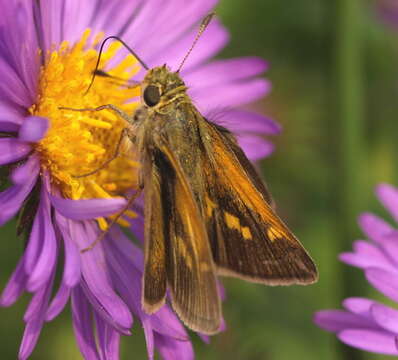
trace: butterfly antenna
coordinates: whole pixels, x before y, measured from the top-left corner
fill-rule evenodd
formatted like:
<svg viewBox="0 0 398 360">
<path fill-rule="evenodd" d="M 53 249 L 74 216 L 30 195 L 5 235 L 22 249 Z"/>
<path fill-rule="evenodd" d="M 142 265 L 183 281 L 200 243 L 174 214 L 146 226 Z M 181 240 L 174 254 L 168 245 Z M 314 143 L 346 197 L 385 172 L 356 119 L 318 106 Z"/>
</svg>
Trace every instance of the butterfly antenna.
<svg viewBox="0 0 398 360">
<path fill-rule="evenodd" d="M 99 54 L 93 75 L 90 83 L 84 95 L 86 95 L 89 91 L 92 86 L 95 79 L 96 75 L 99 75 L 100 70 L 98 70 L 104 46 L 107 41 L 111 39 L 115 40 L 121 43 L 138 61 L 144 68 L 144 69 L 149 70 L 149 68 L 133 50 L 126 44 L 123 40 L 116 36 L 110 36 L 106 38 L 105 38 L 102 43 L 100 49 Z"/>
<path fill-rule="evenodd" d="M 208 26 L 215 15 L 215 12 L 211 12 L 213 13 L 208 14 L 202 21 L 200 25 L 198 33 L 196 37 L 193 42 L 192 46 L 191 47 L 183 59 L 176 73 L 179 73 L 184 64 L 194 48 L 199 39 Z"/>
</svg>

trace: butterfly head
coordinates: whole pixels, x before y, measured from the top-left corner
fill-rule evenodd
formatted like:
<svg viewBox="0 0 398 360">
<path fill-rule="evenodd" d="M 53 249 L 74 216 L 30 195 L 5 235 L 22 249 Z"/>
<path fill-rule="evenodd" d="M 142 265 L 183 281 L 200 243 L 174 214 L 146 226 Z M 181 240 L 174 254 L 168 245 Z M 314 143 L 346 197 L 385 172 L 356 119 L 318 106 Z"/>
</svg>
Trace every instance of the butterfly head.
<svg viewBox="0 0 398 360">
<path fill-rule="evenodd" d="M 169 103 L 176 97 L 180 96 L 180 94 L 185 94 L 187 88 L 178 73 L 171 71 L 166 64 L 149 70 L 146 75 L 142 84 L 142 98 L 145 105 L 149 107 L 154 107 Z"/>
</svg>

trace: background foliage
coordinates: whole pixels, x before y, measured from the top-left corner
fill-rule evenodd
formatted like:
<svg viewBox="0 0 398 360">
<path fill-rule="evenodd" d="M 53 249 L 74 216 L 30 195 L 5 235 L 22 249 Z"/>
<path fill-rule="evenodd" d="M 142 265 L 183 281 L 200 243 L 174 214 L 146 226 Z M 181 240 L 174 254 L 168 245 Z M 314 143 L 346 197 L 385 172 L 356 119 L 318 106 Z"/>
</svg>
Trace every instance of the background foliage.
<svg viewBox="0 0 398 360">
<path fill-rule="evenodd" d="M 324 360 L 352 360 L 383 359 L 383 356 L 361 353 L 338 343 L 333 336 L 316 328 L 311 321 L 313 312 L 319 309 L 339 307 L 342 299 L 348 296 L 378 296 L 366 284 L 360 271 L 349 268 L 337 261 L 337 253 L 350 249 L 353 240 L 361 236 L 356 224 L 356 217 L 362 211 L 372 210 L 383 216 L 388 216 L 373 196 L 373 187 L 380 182 L 398 184 L 395 154 L 398 149 L 397 135 L 398 49 L 398 29 L 388 28 L 378 17 L 373 2 L 362 0 L 302 0 L 298 1 L 256 0 L 245 2 L 238 0 L 222 0 L 218 9 L 219 16 L 232 33 L 232 42 L 221 56 L 259 55 L 269 60 L 270 70 L 267 75 L 274 85 L 271 96 L 256 106 L 277 120 L 285 127 L 282 135 L 275 139 L 277 149 L 274 155 L 262 163 L 263 172 L 278 204 L 279 212 L 310 251 L 319 266 L 320 280 L 318 284 L 308 287 L 270 288 L 234 280 L 225 281 L 229 296 L 224 308 L 229 330 L 213 338 L 209 347 L 193 336 L 198 359 L 281 360 L 289 359 Z M 61 317 L 46 326 L 32 359 L 80 359 L 71 328 L 70 314 L 67 310 Z M 22 317 L 28 296 L 13 307 L 0 310 L 1 358 L 15 360 L 23 329 Z M 15 238 L 14 223 L 1 229 L 0 256 L 0 287 L 4 286 L 23 249 L 21 241 Z M 144 337 L 137 323 L 132 336 L 123 341 L 122 359 L 145 359 Z"/>
</svg>

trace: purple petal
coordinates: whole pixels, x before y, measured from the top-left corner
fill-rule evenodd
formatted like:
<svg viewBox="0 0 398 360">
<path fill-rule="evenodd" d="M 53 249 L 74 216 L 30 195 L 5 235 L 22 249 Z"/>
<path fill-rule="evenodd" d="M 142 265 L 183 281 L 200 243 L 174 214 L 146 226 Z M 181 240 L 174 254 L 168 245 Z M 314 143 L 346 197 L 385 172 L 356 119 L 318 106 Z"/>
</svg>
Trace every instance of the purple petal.
<svg viewBox="0 0 398 360">
<path fill-rule="evenodd" d="M 381 244 L 383 248 L 385 244 L 390 242 L 394 242 L 394 243 L 398 242 L 398 230 L 394 229 L 393 230 L 385 234 L 381 243 Z"/>
<path fill-rule="evenodd" d="M 37 343 L 38 339 L 39 338 L 44 321 L 43 319 L 38 319 L 35 321 L 30 321 L 26 326 L 24 332 L 23 338 L 21 342 L 19 354 L 18 359 L 23 360 L 28 359 Z"/>
<path fill-rule="evenodd" d="M 117 249 L 119 254 L 123 254 L 126 259 L 127 257 L 129 265 L 136 271 L 142 272 L 144 265 L 144 258 L 142 250 L 138 246 L 134 245 L 131 241 L 119 228 L 115 227 L 110 231 L 111 236 L 110 239 L 114 248 Z"/>
<path fill-rule="evenodd" d="M 40 169 L 37 168 L 32 171 L 31 178 L 27 179 L 26 183 L 22 185 L 15 185 L 0 193 L 0 226 L 9 220 L 18 212 L 26 198 L 31 192 L 36 182 L 38 174 Z"/>
<path fill-rule="evenodd" d="M 29 107 L 35 100 L 37 93 L 38 78 L 40 67 L 40 58 L 37 50 L 39 47 L 37 39 L 36 22 L 33 15 L 34 8 L 37 8 L 37 4 L 23 1 L 12 2 L 10 7 L 2 6 L 1 26 L 2 30 L 0 34 L 1 53 L 3 57 L 14 70 L 21 82 L 21 92 L 25 93 L 29 104 L 28 106 L 24 105 L 25 109 Z M 26 90 L 22 89 L 22 83 Z M 15 90 L 11 88 L 10 91 Z"/>
<path fill-rule="evenodd" d="M 95 312 L 94 315 L 97 332 L 98 336 L 99 348 L 101 356 L 103 360 L 119 360 L 119 352 L 120 334 L 111 327 Z"/>
<path fill-rule="evenodd" d="M 26 143 L 13 138 L 0 138 L 0 165 L 3 165 L 15 162 L 27 156 L 32 149 L 30 145 Z"/>
<path fill-rule="evenodd" d="M 144 314 L 141 308 L 141 283 L 142 273 L 136 268 L 132 262 L 127 260 L 126 257 L 117 247 L 122 245 L 114 246 L 119 240 L 123 241 L 123 238 L 115 238 L 117 241 L 110 237 L 108 237 L 105 245 L 107 262 L 112 270 L 111 273 L 112 281 L 120 294 L 124 294 L 123 297 L 133 312 L 140 317 L 145 315 Z M 124 251 L 129 251 L 130 247 L 124 247 Z"/>
<path fill-rule="evenodd" d="M 376 189 L 376 193 L 379 199 L 385 207 L 390 212 L 394 219 L 398 222 L 398 190 L 394 187 L 388 184 L 380 184 Z"/>
<path fill-rule="evenodd" d="M 74 220 L 89 220 L 114 214 L 123 209 L 126 204 L 126 200 L 122 198 L 102 199 L 76 200 L 66 199 L 55 196 L 50 196 L 51 202 L 52 204 L 59 213 L 67 218 Z"/>
<path fill-rule="evenodd" d="M 364 269 L 371 267 L 376 267 L 386 269 L 393 271 L 397 271 L 398 269 L 395 267 L 393 265 L 385 255 L 386 254 L 376 246 L 362 240 L 354 241 L 354 253 L 343 253 L 339 255 L 339 259 L 344 262 L 350 265 L 358 267 Z"/>
<path fill-rule="evenodd" d="M 33 175 L 31 174 L 35 172 L 35 170 L 40 168 L 40 161 L 37 155 L 31 155 L 25 163 L 17 167 L 12 171 L 11 178 L 12 182 L 16 185 L 22 185 L 28 181 L 28 179 Z"/>
<path fill-rule="evenodd" d="M 26 273 L 31 274 L 37 262 L 42 246 L 43 241 L 44 225 L 44 216 L 42 215 L 43 211 L 42 208 L 44 205 L 43 201 L 40 201 L 39 207 L 33 223 L 32 229 L 29 236 L 29 240 L 26 247 L 25 252 L 25 262 L 24 264 Z"/>
<path fill-rule="evenodd" d="M 38 15 L 41 21 L 41 26 L 45 31 L 42 32 L 42 51 L 51 51 L 54 44 L 59 44 L 62 40 L 67 40 L 72 43 L 76 42 L 81 36 L 84 30 L 91 26 L 90 22 L 94 19 L 95 12 L 100 8 L 102 2 L 93 1 L 85 1 L 81 2 L 56 0 L 39 7 L 40 15 Z M 108 30 L 103 28 L 102 27 L 101 31 Z"/>
<path fill-rule="evenodd" d="M 119 292 L 130 308 L 132 312 L 140 318 L 144 331 L 147 347 L 148 357 L 152 360 L 154 353 L 154 342 L 152 324 L 151 318 L 157 315 L 150 316 L 144 313 L 141 306 L 141 285 L 142 273 L 137 271 L 131 262 L 127 261 L 124 255 L 119 253 L 114 246 L 109 244 L 112 241 L 109 237 L 106 246 L 107 251 L 106 251 L 108 263 L 111 269 L 111 278 L 118 292 Z"/>
<path fill-rule="evenodd" d="M 164 306 L 157 312 L 150 316 L 143 312 L 141 306 L 141 281 L 142 273 L 137 274 L 137 272 L 129 261 L 128 262 L 124 254 L 131 254 L 131 251 L 127 251 L 128 247 L 127 245 L 124 252 L 115 251 L 114 243 L 119 243 L 120 237 L 114 240 L 111 246 L 108 242 L 107 250 L 107 256 L 111 266 L 113 268 L 112 275 L 118 290 L 129 305 L 134 313 L 138 315 L 143 325 L 146 339 L 149 359 L 153 357 L 154 342 L 154 336 L 157 338 L 161 334 L 165 334 L 164 338 L 168 338 L 170 343 L 177 342 L 175 343 L 187 342 L 189 339 L 184 328 L 171 310 Z M 182 359 L 186 358 L 190 359 L 190 357 L 185 357 L 184 351 L 179 350 L 179 347 L 173 346 L 175 354 L 174 359 Z M 190 343 L 182 345 L 182 348 L 186 348 L 191 349 Z M 164 349 L 164 353 L 160 350 L 163 356 L 168 352 Z"/>
<path fill-rule="evenodd" d="M 35 293 L 31 301 L 25 314 L 24 319 L 27 323 L 24 333 L 20 348 L 19 359 L 27 359 L 30 355 L 34 348 L 38 340 L 44 321 L 45 314 L 47 309 L 49 300 L 51 293 L 53 282 L 53 277 L 36 293 Z"/>
<path fill-rule="evenodd" d="M 0 306 L 6 307 L 11 305 L 15 303 L 15 302 L 21 295 L 25 289 L 26 284 L 27 280 L 27 276 L 24 267 L 25 255 L 20 260 L 15 270 L 2 293 L 0 299 Z"/>
<path fill-rule="evenodd" d="M 7 132 L 11 133 L 18 132 L 19 130 L 19 125 L 15 124 L 16 123 L 5 121 L 1 121 L 0 119 L 0 132 Z"/>
<path fill-rule="evenodd" d="M 86 296 L 90 296 L 90 301 L 94 305 L 95 300 L 100 305 L 97 310 L 101 310 L 115 325 L 121 331 L 127 333 L 132 324 L 132 317 L 130 312 L 125 304 L 113 289 L 108 277 L 107 268 L 103 265 L 106 263 L 104 250 L 102 244 L 98 244 L 92 249 L 80 255 L 81 259 L 82 275 L 88 288 L 85 291 Z M 80 224 L 76 223 L 71 228 L 71 236 L 78 244 L 81 248 L 85 248 L 91 245 L 98 235 L 98 231 L 94 231 L 94 226 L 86 222 L 86 231 L 82 228 Z"/>
<path fill-rule="evenodd" d="M 59 228 L 62 234 L 64 244 L 65 252 L 65 261 L 63 277 L 63 281 L 67 286 L 71 288 L 78 284 L 81 276 L 81 266 L 80 251 L 77 246 L 73 238 L 71 238 L 69 230 L 71 225 L 69 220 L 64 217 L 58 213 L 56 213 L 56 220 Z"/>
<path fill-rule="evenodd" d="M 19 129 L 19 126 L 24 122 L 25 118 L 24 114 L 15 107 L 15 105 L 11 105 L 4 102 L 4 101 L 0 100 L 0 123 L 10 124 L 14 124 L 15 127 L 16 125 L 16 129 Z M 1 131 L 7 131 L 7 130 L 0 127 Z M 7 125 L 10 126 L 12 125 Z"/>
<path fill-rule="evenodd" d="M 141 285 L 142 271 L 137 268 L 130 259 L 137 255 L 138 250 L 120 231 L 112 232 L 112 237 L 106 240 L 110 240 L 105 244 L 106 248 L 107 259 L 113 271 L 111 272 L 114 282 L 117 287 L 119 292 L 125 294 L 123 297 L 129 305 L 133 312 L 138 315 L 143 323 L 146 319 L 150 319 L 150 325 L 147 326 L 147 333 L 152 329 L 161 334 L 180 340 L 187 340 L 188 336 L 184 328 L 176 316 L 167 306 L 163 306 L 156 314 L 149 316 L 142 311 L 141 304 Z M 142 269 L 142 254 L 140 254 L 139 265 L 139 269 Z M 117 237 L 113 236 L 114 233 L 121 234 Z M 135 297 L 130 295 L 135 293 Z"/>
<path fill-rule="evenodd" d="M 42 238 L 42 245 L 40 253 L 29 277 L 27 286 L 28 290 L 33 292 L 38 290 L 49 278 L 55 270 L 54 268 L 56 263 L 57 255 L 57 241 L 51 218 L 51 212 L 49 199 L 44 186 L 41 195 L 41 201 L 44 204 L 40 208 L 38 216 L 42 216 L 42 230 L 41 234 Z"/>
<path fill-rule="evenodd" d="M 392 272 L 381 269 L 375 268 L 371 268 L 364 271 L 367 279 L 372 285 L 374 287 L 381 292 L 386 296 L 397 302 L 398 302 L 398 278 L 397 274 Z"/>
<path fill-rule="evenodd" d="M 260 58 L 250 57 L 245 58 L 239 58 L 214 61 L 203 65 L 186 74 L 184 77 L 184 81 L 188 86 L 196 89 L 201 87 L 209 89 L 214 86 L 223 85 L 252 77 L 261 73 L 267 68 L 266 62 Z M 202 80 L 206 78 L 206 82 Z"/>
<path fill-rule="evenodd" d="M 353 313 L 359 315 L 367 317 L 371 316 L 370 315 L 370 311 L 371 307 L 375 304 L 375 301 L 365 298 L 356 298 L 352 297 L 354 298 L 348 298 L 343 301 L 343 304 L 344 308 Z"/>
<path fill-rule="evenodd" d="M 130 221 L 131 225 L 130 229 L 133 235 L 143 244 L 144 242 L 144 218 L 142 208 L 137 208 L 136 203 L 133 208 L 133 210 L 139 215 Z"/>
<path fill-rule="evenodd" d="M 371 308 L 371 313 L 375 322 L 383 328 L 394 333 L 398 334 L 398 311 L 382 304 L 375 303 Z"/>
<path fill-rule="evenodd" d="M 92 20 L 90 26 L 93 30 L 93 34 L 97 33 L 102 29 L 106 29 L 108 34 L 118 34 L 123 39 L 134 40 L 129 37 L 125 36 L 122 30 L 134 25 L 137 22 L 135 17 L 133 22 L 131 20 L 134 15 L 136 15 L 137 10 L 140 10 L 140 5 L 142 5 L 143 0 L 137 0 L 133 2 L 101 2 L 99 5 L 93 6 L 93 11 L 95 15 Z M 66 16 L 63 22 L 68 24 L 68 32 L 76 33 L 76 37 L 81 37 L 81 32 L 84 28 L 79 31 L 76 27 L 74 22 L 69 17 L 71 16 Z M 77 6 L 73 2 L 69 5 L 75 7 Z M 139 39 L 133 38 L 136 42 Z M 85 9 L 86 13 L 91 13 L 86 10 Z"/>
<path fill-rule="evenodd" d="M 222 317 L 220 326 L 219 331 L 222 332 L 227 330 L 227 325 L 224 318 L 223 319 Z"/>
<path fill-rule="evenodd" d="M 257 136 L 251 135 L 243 135 L 238 137 L 238 142 L 248 158 L 253 161 L 259 160 L 270 155 L 274 149 L 274 145 L 267 141 Z"/>
<path fill-rule="evenodd" d="M 376 242 L 381 242 L 385 235 L 392 231 L 393 229 L 387 222 L 373 214 L 369 213 L 364 213 L 358 218 L 359 225 L 364 233 L 372 240 Z"/>
<path fill-rule="evenodd" d="M 179 341 L 159 334 L 155 334 L 155 345 L 164 360 L 173 360 L 177 359 L 182 360 L 194 360 L 194 354 L 191 342 L 189 341 Z"/>
<path fill-rule="evenodd" d="M 52 288 L 54 276 L 55 274 L 51 273 L 51 276 L 48 282 L 41 287 L 38 291 L 34 293 L 25 312 L 23 320 L 28 323 L 28 322 L 32 321 L 37 317 L 40 312 L 44 321 L 44 310 L 46 313 L 49 300 L 49 296 L 51 295 Z"/>
<path fill-rule="evenodd" d="M 141 320 L 144 331 L 145 338 L 148 356 L 148 359 L 153 360 L 154 357 L 155 343 L 154 333 L 151 324 L 150 318 L 146 316 L 142 316 Z"/>
<path fill-rule="evenodd" d="M 3 100 L 11 103 L 15 103 L 15 105 L 20 106 L 27 108 L 31 106 L 33 102 L 30 93 L 21 79 L 12 67 L 5 61 L 3 57 L 0 57 L 0 73 L 2 77 L 2 81 L 0 83 L 0 92 Z"/>
<path fill-rule="evenodd" d="M 271 87 L 270 83 L 264 79 L 254 79 L 243 82 L 238 82 L 220 85 L 204 89 L 192 89 L 188 91 L 198 108 L 203 113 L 205 113 L 211 109 L 234 107 L 247 104 L 263 97 L 270 91 Z"/>
<path fill-rule="evenodd" d="M 52 321 L 55 318 L 61 313 L 69 299 L 71 292 L 71 288 L 70 288 L 63 283 L 61 283 L 61 285 L 57 292 L 57 293 L 51 302 L 48 308 L 46 313 L 45 320 L 48 322 Z"/>
<path fill-rule="evenodd" d="M 91 309 L 89 304 L 83 292 L 79 286 L 73 288 L 71 301 L 72 307 L 72 313 L 73 325 L 76 339 L 80 350 L 82 354 L 85 359 L 93 360 L 100 359 L 97 349 L 96 343 L 93 330 L 91 326 L 92 322 L 91 313 Z"/>
<path fill-rule="evenodd" d="M 385 239 L 381 245 L 382 250 L 385 252 L 387 258 L 390 260 L 391 264 L 395 265 L 394 268 L 395 271 L 398 271 L 398 231 L 395 231 L 386 236 Z"/>
<path fill-rule="evenodd" d="M 323 310 L 315 313 L 313 322 L 323 329 L 327 331 L 333 332 L 337 332 L 341 331 L 345 329 L 352 328 L 367 329 L 378 328 L 373 322 L 364 317 L 341 310 Z"/>
<path fill-rule="evenodd" d="M 181 35 L 192 29 L 198 29 L 197 23 L 207 14 L 213 9 L 217 2 L 216 0 L 204 0 L 200 2 L 192 1 L 188 2 L 179 0 L 165 3 L 159 0 L 155 1 L 145 1 L 134 21 L 127 22 L 126 31 L 123 36 L 133 40 L 133 48 L 146 59 L 151 58 L 155 49 L 160 54 L 167 52 L 177 44 Z M 184 48 L 181 53 L 176 54 L 179 59 L 187 52 L 188 48 Z M 145 36 L 136 37 L 136 33 L 145 34 Z M 156 49 L 154 48 L 153 43 L 156 43 Z M 183 7 L 185 11 L 179 11 Z M 161 6 L 162 11 L 158 12 Z M 161 38 L 158 34 L 162 34 Z"/>
<path fill-rule="evenodd" d="M 177 340 L 184 341 L 189 341 L 189 336 L 186 331 L 184 327 L 179 320 L 173 311 L 167 306 L 163 306 L 163 307 L 159 309 L 155 316 L 151 316 L 151 322 L 154 330 L 158 333 L 163 335 L 172 337 Z"/>
<path fill-rule="evenodd" d="M 197 44 L 194 51 L 190 54 L 182 70 L 182 73 L 188 73 L 188 71 L 216 54 L 225 46 L 229 39 L 229 35 L 226 30 L 216 18 L 208 27 Z M 197 27 L 188 34 L 184 36 L 165 51 L 162 49 L 156 54 L 148 59 L 149 65 L 158 66 L 166 63 L 174 72 L 180 64 L 182 59 L 192 44 L 197 34 Z"/>
<path fill-rule="evenodd" d="M 223 111 L 218 114 L 213 118 L 208 116 L 208 119 L 228 128 L 231 131 L 236 134 L 245 133 L 252 133 L 257 135 L 262 134 L 266 134 L 275 135 L 281 133 L 281 126 L 273 120 L 269 118 L 259 114 L 251 112 L 240 110 L 226 110 L 228 111 Z"/>
<path fill-rule="evenodd" d="M 49 127 L 49 123 L 48 119 L 42 117 L 34 116 L 30 116 L 25 119 L 20 128 L 19 133 L 19 137 L 18 135 L 19 140 L 27 142 L 37 142 L 41 140 L 45 135 Z"/>
<path fill-rule="evenodd" d="M 350 330 L 345 330 L 338 334 L 339 339 L 346 344 L 366 351 L 390 355 L 397 355 L 398 353 L 397 348 L 395 342 L 395 336 L 392 334 L 385 331 L 367 330 L 358 330 L 348 329 Z"/>
<path fill-rule="evenodd" d="M 79 282 L 81 274 L 81 267 L 80 254 L 79 250 L 73 240 L 69 238 L 64 238 L 65 254 L 65 262 L 64 269 L 63 280 L 68 287 L 73 287 Z"/>
<path fill-rule="evenodd" d="M 115 298 L 108 299 L 104 296 L 100 296 L 103 294 L 96 294 L 92 292 L 84 278 L 80 283 L 80 284 L 85 296 L 95 311 L 97 311 L 104 320 L 122 334 L 127 335 L 131 335 L 130 328 L 132 324 L 132 318 L 131 313 L 127 318 L 123 313 L 126 313 L 126 309 L 122 309 L 122 314 L 119 310 L 122 308 L 116 303 L 116 307 L 113 310 L 109 308 L 110 303 L 115 302 Z M 126 320 L 130 320 L 130 327 L 125 327 Z M 102 305 L 105 304 L 106 306 Z"/>
<path fill-rule="evenodd" d="M 62 26 L 63 25 L 62 18 L 64 10 L 61 1 L 55 0 L 45 6 L 40 6 L 39 8 L 41 11 L 41 15 L 40 19 L 44 30 L 42 35 L 44 44 L 45 44 L 43 51 L 49 51 L 51 45 L 55 44 L 59 44 L 63 39 L 61 38 Z"/>
</svg>

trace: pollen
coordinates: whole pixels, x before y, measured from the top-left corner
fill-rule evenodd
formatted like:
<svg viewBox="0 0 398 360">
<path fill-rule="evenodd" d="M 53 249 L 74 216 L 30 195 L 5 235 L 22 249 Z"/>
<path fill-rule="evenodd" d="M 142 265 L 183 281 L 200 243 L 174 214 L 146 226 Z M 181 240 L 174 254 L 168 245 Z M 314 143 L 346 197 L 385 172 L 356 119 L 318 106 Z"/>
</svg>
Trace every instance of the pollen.
<svg viewBox="0 0 398 360">
<path fill-rule="evenodd" d="M 35 145 L 41 160 L 42 170 L 49 173 L 52 184 L 59 189 L 63 197 L 73 199 L 110 198 L 124 195 L 127 191 L 137 188 L 137 174 L 139 166 L 132 149 L 121 151 L 115 159 L 109 162 L 115 156 L 122 130 L 128 126 L 125 121 L 108 110 L 96 111 L 75 111 L 59 108 L 64 107 L 76 109 L 94 108 L 107 104 L 113 104 L 131 115 L 138 105 L 139 87 L 128 87 L 128 82 L 141 69 L 134 56 L 128 55 L 115 65 L 116 58 L 120 58 L 121 46 L 114 42 L 103 51 L 99 68 L 115 78 L 97 76 L 91 88 L 87 93 L 98 58 L 97 46 L 103 37 L 103 33 L 93 37 L 89 28 L 76 43 L 63 42 L 59 47 L 46 54 L 44 64 L 41 69 L 36 103 L 29 109 L 31 114 L 47 118 L 50 124 L 48 132 L 42 140 Z M 107 228 L 103 218 L 98 220 L 100 228 Z M 81 176 L 92 172 L 89 176 Z M 131 212 L 126 216 L 132 216 Z"/>
</svg>

